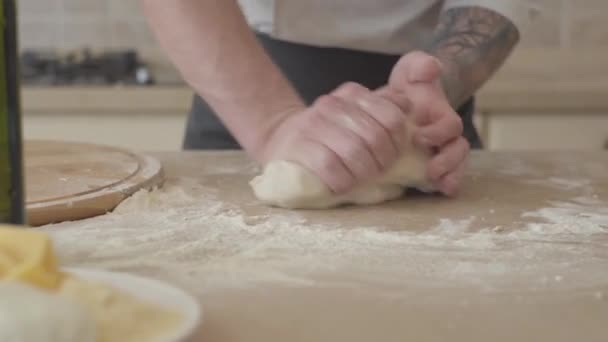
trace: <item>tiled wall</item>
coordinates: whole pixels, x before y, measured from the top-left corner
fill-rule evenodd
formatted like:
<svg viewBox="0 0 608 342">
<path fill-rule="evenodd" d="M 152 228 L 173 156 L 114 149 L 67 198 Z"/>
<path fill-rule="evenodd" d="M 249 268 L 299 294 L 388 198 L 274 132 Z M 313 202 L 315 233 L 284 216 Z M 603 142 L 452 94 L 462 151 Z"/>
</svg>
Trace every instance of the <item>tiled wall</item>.
<svg viewBox="0 0 608 342">
<path fill-rule="evenodd" d="M 142 15 L 138 0 L 18 0 L 20 8 L 20 25 L 21 47 L 26 48 L 58 48 L 62 50 L 78 48 L 88 46 L 95 48 L 112 48 L 135 47 L 149 60 L 157 65 L 165 63 L 164 55 L 157 46 Z M 544 5 L 543 15 L 539 19 L 536 26 L 528 33 L 520 47 L 575 48 L 608 48 L 608 0 L 537 0 Z"/>
<path fill-rule="evenodd" d="M 140 9 L 138 0 L 18 0 L 19 7 L 21 43 L 22 47 L 73 49 L 82 47 L 87 45 L 96 48 L 138 47 L 148 49 L 155 45 L 154 40 L 148 29 L 147 25 Z"/>
<path fill-rule="evenodd" d="M 19 8 L 19 23 L 20 45 L 22 49 L 50 49 L 60 51 L 68 51 L 88 47 L 94 50 L 131 48 L 135 48 L 154 69 L 157 79 L 169 82 L 179 81 L 177 74 L 167 61 L 166 56 L 158 46 L 149 28 L 139 5 L 139 0 L 17 0 Z"/>
</svg>

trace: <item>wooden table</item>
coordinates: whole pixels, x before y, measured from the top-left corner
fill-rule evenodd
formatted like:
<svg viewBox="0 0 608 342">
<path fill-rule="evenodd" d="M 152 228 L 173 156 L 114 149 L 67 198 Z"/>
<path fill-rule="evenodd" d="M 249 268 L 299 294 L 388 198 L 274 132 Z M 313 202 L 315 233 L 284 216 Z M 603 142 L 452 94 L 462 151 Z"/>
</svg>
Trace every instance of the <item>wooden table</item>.
<svg viewBox="0 0 608 342">
<path fill-rule="evenodd" d="M 496 153 L 474 152 L 464 190 L 457 199 L 417 195 L 379 206 L 351 207 L 325 211 L 293 211 L 263 207 L 255 201 L 246 182 L 258 171 L 240 152 L 158 153 L 168 179 L 163 189 L 151 194 L 137 194 L 111 214 L 88 220 L 49 226 L 63 261 L 68 265 L 107 268 L 157 277 L 180 285 L 198 295 L 205 311 L 205 321 L 195 341 L 226 342 L 251 341 L 558 341 L 608 341 L 608 153 L 594 152 Z"/>
</svg>

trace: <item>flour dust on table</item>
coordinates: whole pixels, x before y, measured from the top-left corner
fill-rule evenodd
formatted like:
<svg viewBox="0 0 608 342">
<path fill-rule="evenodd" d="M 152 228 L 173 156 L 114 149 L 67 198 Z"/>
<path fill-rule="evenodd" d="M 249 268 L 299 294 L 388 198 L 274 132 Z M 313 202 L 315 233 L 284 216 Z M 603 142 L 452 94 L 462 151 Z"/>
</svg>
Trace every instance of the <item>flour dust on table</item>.
<svg viewBox="0 0 608 342">
<path fill-rule="evenodd" d="M 54 239 L 58 252 L 64 264 L 152 274 L 164 277 L 199 294 L 220 289 L 258 287 L 270 283 L 286 286 L 301 286 L 347 287 L 364 292 L 373 284 L 395 289 L 394 295 L 399 295 L 403 286 L 425 288 L 473 288 L 492 293 L 511 291 L 554 291 L 590 288 L 608 285 L 608 273 L 596 271 L 606 269 L 608 258 L 608 210 L 599 200 L 586 197 L 549 203 L 545 208 L 524 213 L 512 227 L 483 226 L 484 217 L 472 216 L 457 220 L 438 217 L 435 225 L 422 232 L 402 231 L 386 231 L 374 226 L 346 227 L 336 223 L 311 223 L 299 212 L 278 209 L 270 214 L 252 215 L 235 205 L 222 200 L 217 189 L 203 186 L 195 180 L 181 179 L 153 192 L 141 191 L 120 205 L 113 213 L 79 222 L 69 222 L 45 227 Z M 472 225 L 484 227 L 473 230 Z"/>
</svg>

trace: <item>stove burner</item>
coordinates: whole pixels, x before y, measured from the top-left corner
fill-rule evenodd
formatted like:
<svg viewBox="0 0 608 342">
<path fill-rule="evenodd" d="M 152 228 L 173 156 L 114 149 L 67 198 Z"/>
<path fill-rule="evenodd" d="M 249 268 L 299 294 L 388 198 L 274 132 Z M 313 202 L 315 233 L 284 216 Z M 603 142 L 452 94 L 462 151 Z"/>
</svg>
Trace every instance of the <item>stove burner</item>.
<svg viewBox="0 0 608 342">
<path fill-rule="evenodd" d="M 21 78 L 23 84 L 48 85 L 113 85 L 117 84 L 140 85 L 151 85 L 155 83 L 148 66 L 139 59 L 137 52 L 133 50 L 105 52 L 95 56 L 89 48 L 62 55 L 55 52 L 33 51 L 24 51 L 21 55 Z"/>
</svg>

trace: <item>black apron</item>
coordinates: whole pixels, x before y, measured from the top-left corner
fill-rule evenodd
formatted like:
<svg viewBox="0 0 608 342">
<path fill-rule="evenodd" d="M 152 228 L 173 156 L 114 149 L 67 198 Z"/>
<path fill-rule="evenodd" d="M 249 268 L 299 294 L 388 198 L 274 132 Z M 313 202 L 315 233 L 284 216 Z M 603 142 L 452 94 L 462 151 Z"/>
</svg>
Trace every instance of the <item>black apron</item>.
<svg viewBox="0 0 608 342">
<path fill-rule="evenodd" d="M 262 34 L 257 34 L 258 39 L 270 56 L 307 104 L 311 104 L 317 97 L 332 91 L 340 85 L 348 81 L 357 82 L 370 89 L 376 89 L 386 84 L 391 71 L 401 56 L 372 53 L 334 48 L 322 48 L 276 40 Z M 213 111 L 199 96 L 195 96 L 190 114 L 187 123 L 183 146 L 185 150 L 206 149 L 241 149 L 239 145 Z M 463 136 L 467 138 L 472 148 L 482 148 L 482 143 L 473 124 L 474 98 L 471 98 L 457 110 L 463 121 L 464 127 Z"/>
</svg>

